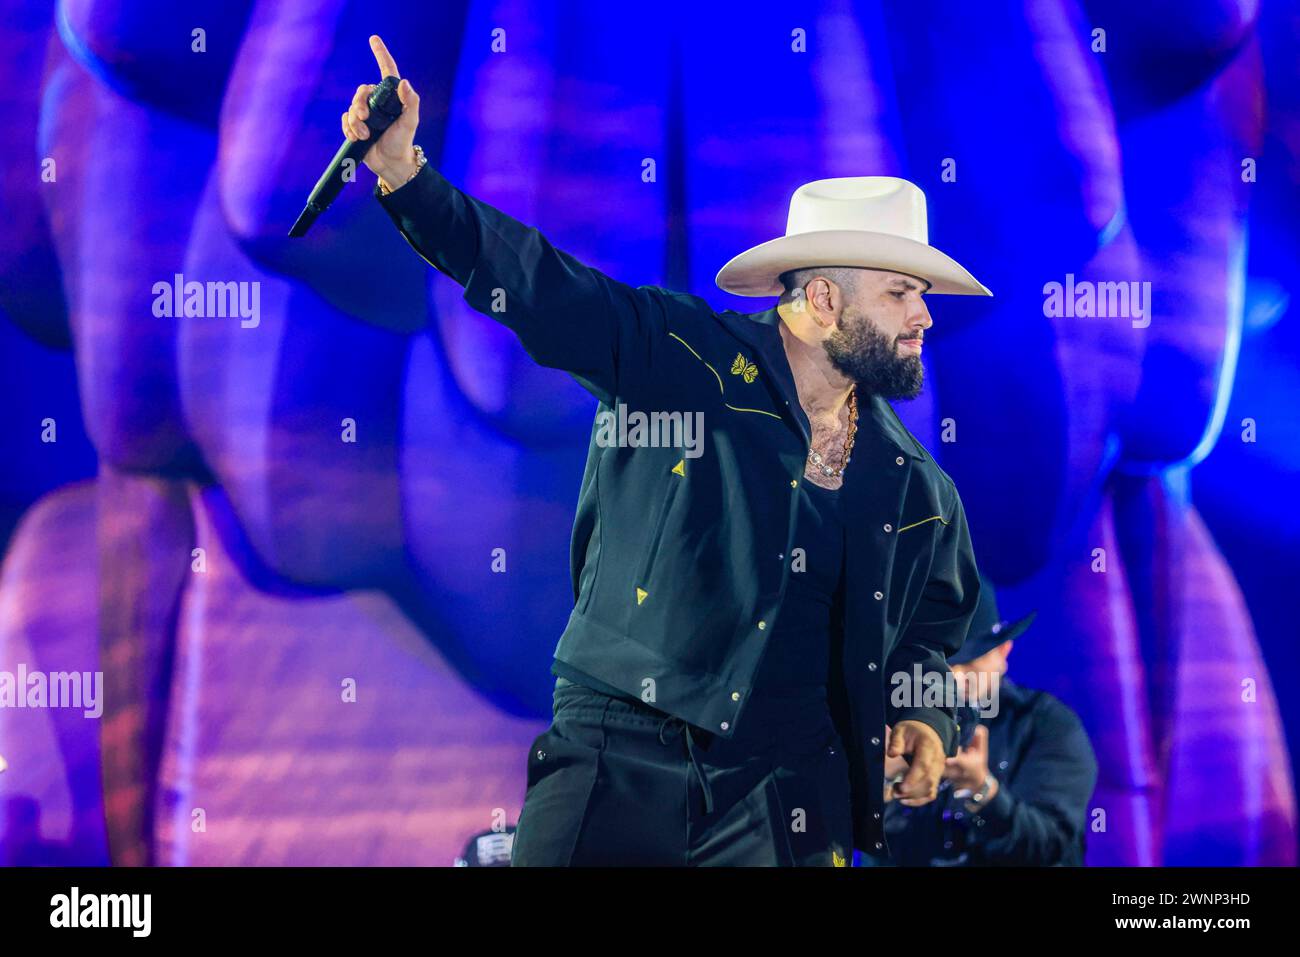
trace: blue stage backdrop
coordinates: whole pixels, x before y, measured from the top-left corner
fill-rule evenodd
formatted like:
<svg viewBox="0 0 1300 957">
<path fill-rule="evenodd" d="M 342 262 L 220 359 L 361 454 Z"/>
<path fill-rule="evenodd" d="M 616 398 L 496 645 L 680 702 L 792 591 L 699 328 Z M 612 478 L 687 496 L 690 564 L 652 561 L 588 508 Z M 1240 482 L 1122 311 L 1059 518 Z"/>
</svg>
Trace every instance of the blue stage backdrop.
<svg viewBox="0 0 1300 957">
<path fill-rule="evenodd" d="M 449 864 L 472 833 L 515 821 L 524 791 L 525 749 L 550 716 L 549 658 L 572 605 L 567 546 L 595 401 L 565 375 L 536 366 L 506 330 L 465 307 L 458 288 L 412 253 L 375 202 L 366 170 L 303 241 L 285 234 L 341 137 L 339 118 L 358 84 L 379 80 L 366 37 L 380 33 L 422 98 L 420 144 L 452 182 L 542 230 L 556 245 L 628 282 L 662 284 L 751 312 L 771 304 L 720 294 L 712 276 L 737 251 L 782 233 L 790 192 L 816 178 L 888 173 L 915 180 L 929 195 L 931 238 L 983 279 L 995 299 L 932 298 L 926 393 L 899 411 L 960 487 L 981 566 L 998 585 L 1005 614 L 1040 613 L 1010 661 L 1013 678 L 1059 695 L 1082 715 L 1101 764 L 1086 835 L 1091 864 L 1294 864 L 1297 635 L 1300 512 L 1287 497 L 1300 470 L 1300 339 L 1295 318 L 1300 207 L 1300 10 L 1285 0 L 727 3 L 484 0 L 478 3 L 3 1 L 0 15 L 0 674 L 102 674 L 93 706 L 0 707 L 0 854 L 7 863 L 238 864 Z M 1087 304 L 1104 283 L 1134 284 L 1131 316 L 1097 318 Z M 225 316 L 186 306 L 186 283 L 219 283 L 235 297 Z"/>
</svg>

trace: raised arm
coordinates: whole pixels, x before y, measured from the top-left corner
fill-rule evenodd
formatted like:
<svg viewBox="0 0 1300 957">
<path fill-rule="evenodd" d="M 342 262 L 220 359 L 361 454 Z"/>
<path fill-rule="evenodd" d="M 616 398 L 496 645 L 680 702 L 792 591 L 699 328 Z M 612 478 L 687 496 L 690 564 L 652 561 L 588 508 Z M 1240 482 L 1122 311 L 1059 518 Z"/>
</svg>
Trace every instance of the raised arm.
<svg viewBox="0 0 1300 957">
<path fill-rule="evenodd" d="M 531 357 L 541 365 L 567 371 L 599 398 L 611 404 L 629 376 L 646 372 L 664 337 L 672 294 L 653 286 L 633 287 L 617 281 L 553 246 L 541 233 L 455 187 L 430 164 L 418 165 L 414 144 L 420 98 L 405 79 L 397 88 L 404 112 L 368 153 L 365 162 L 380 177 L 379 200 L 408 241 L 427 262 L 464 287 L 464 299 L 471 307 L 513 330 Z M 344 133 L 352 139 L 369 136 L 364 123 L 369 85 L 360 86 L 343 121 Z M 396 64 L 378 36 L 370 40 L 382 76 L 399 76 Z"/>
</svg>

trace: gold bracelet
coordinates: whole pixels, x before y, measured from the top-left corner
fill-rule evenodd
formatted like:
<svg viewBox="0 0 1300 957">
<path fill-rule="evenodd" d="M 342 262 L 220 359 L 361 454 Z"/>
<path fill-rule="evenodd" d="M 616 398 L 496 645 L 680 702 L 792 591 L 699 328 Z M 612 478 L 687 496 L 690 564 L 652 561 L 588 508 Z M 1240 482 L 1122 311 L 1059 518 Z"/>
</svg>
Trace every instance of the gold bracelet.
<svg viewBox="0 0 1300 957">
<path fill-rule="evenodd" d="M 411 181 L 420 171 L 426 163 L 427 159 L 421 146 L 415 144 L 413 148 L 416 155 L 416 168 L 404 182 L 396 188 L 399 189 Z M 380 195 L 386 196 L 395 191 L 388 188 L 382 178 L 380 178 L 379 185 Z"/>
</svg>

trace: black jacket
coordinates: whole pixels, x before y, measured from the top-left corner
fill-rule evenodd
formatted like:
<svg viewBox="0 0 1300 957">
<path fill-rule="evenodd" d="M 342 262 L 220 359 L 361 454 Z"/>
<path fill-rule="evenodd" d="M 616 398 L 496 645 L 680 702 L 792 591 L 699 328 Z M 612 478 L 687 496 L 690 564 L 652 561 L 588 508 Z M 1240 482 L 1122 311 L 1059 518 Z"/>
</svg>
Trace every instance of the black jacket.
<svg viewBox="0 0 1300 957">
<path fill-rule="evenodd" d="M 998 794 L 975 816 L 965 811 L 965 801 L 952 800 L 952 788 L 945 788 L 935 802 L 913 809 L 891 802 L 885 816 L 891 860 L 905 866 L 980 866 L 1003 865 L 1038 866 L 1074 866 L 1083 865 L 1087 808 L 1097 780 L 1098 766 L 1089 740 L 1075 712 L 1049 693 L 1024 688 L 1004 678 L 1001 683 L 998 715 L 983 721 L 989 729 L 989 771 L 999 782 Z M 963 736 L 967 738 L 980 719 L 975 715 L 962 721 Z"/>
<path fill-rule="evenodd" d="M 781 342 L 775 308 L 755 314 L 714 311 L 703 299 L 657 287 L 624 285 L 553 247 L 542 234 L 453 187 L 428 165 L 410 183 L 380 200 L 416 252 L 462 286 L 467 304 L 514 330 L 528 354 L 542 365 L 567 371 L 599 400 L 599 412 L 703 413 L 705 454 L 688 459 L 675 447 L 606 447 L 594 422 L 572 538 L 573 611 L 556 649 L 556 659 L 707 731 L 729 737 L 744 718 L 752 682 L 786 590 L 797 503 L 811 435 Z M 978 596 L 978 578 L 962 504 L 953 484 L 879 396 L 863 402 L 851 467 L 872 475 L 845 504 L 849 524 L 844 644 L 830 693 L 837 726 L 849 749 L 856 846 L 878 854 L 882 849 L 883 726 L 914 718 L 935 728 L 950 755 L 955 749 L 954 714 L 941 708 L 886 709 L 884 677 L 895 671 L 947 671 L 946 656 L 961 645 Z"/>
</svg>

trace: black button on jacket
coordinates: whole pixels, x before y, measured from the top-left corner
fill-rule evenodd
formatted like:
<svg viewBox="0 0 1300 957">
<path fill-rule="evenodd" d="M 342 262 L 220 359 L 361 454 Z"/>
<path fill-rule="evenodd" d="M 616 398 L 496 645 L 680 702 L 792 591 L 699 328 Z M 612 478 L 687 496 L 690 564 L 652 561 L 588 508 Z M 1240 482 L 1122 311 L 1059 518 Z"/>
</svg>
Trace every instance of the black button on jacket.
<svg viewBox="0 0 1300 957">
<path fill-rule="evenodd" d="M 701 298 L 656 287 L 624 285 L 553 247 L 542 234 L 452 186 L 427 164 L 412 181 L 380 200 L 408 241 L 429 263 L 462 286 L 467 304 L 510 328 L 538 364 L 567 371 L 599 400 L 572 538 L 571 567 L 575 606 L 555 652 L 557 659 L 711 733 L 729 737 L 743 720 L 759 662 L 782 608 L 810 433 L 781 343 L 778 312 L 716 312 Z M 886 707 L 891 675 L 948 671 L 945 657 L 960 648 L 978 598 L 979 581 L 962 504 L 952 482 L 879 397 L 863 397 L 851 467 L 871 480 L 846 484 L 845 635 L 829 690 L 833 716 L 849 751 L 856 846 L 881 853 L 884 726 L 910 718 L 936 729 L 949 756 L 956 750 L 954 713 L 946 707 Z M 616 413 L 702 413 L 702 454 L 690 458 L 674 447 L 613 447 L 599 438 L 602 414 Z"/>
</svg>

